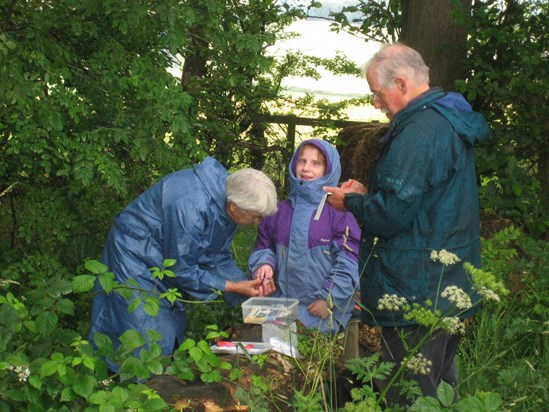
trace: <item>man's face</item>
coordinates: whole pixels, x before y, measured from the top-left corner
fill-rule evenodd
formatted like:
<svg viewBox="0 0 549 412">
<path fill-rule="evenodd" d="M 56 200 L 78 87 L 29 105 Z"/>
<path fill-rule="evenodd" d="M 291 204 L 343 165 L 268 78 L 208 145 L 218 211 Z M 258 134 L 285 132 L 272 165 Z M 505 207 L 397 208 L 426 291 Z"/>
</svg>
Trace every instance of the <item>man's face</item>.
<svg viewBox="0 0 549 412">
<path fill-rule="evenodd" d="M 326 169 L 326 161 L 324 156 L 319 149 L 311 145 L 305 144 L 307 145 L 302 146 L 296 168 L 296 175 L 299 179 L 306 180 L 313 180 L 318 178 L 324 176 Z"/>
<path fill-rule="evenodd" d="M 396 80 L 388 86 L 384 87 L 378 82 L 375 67 L 369 67 L 367 75 L 367 80 L 371 91 L 374 97 L 374 107 L 382 111 L 391 120 L 405 105 L 402 104 L 402 94 L 398 88 Z"/>
</svg>

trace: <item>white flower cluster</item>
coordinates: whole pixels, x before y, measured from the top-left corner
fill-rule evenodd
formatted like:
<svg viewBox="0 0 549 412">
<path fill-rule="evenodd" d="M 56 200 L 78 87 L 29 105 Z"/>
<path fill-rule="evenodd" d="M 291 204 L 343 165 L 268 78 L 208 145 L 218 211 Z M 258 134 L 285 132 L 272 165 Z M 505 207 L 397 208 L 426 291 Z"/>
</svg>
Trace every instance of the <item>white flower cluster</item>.
<svg viewBox="0 0 549 412">
<path fill-rule="evenodd" d="M 406 298 L 395 295 L 385 294 L 379 299 L 377 309 L 382 310 L 397 311 L 402 310 L 407 303 Z"/>
<path fill-rule="evenodd" d="M 18 376 L 19 383 L 20 382 L 26 382 L 28 378 L 30 375 L 30 371 L 28 367 L 22 366 L 17 366 L 9 365 L 8 369 L 15 372 Z"/>
<path fill-rule="evenodd" d="M 487 299 L 496 301 L 500 301 L 500 298 L 498 294 L 497 294 L 492 290 L 485 287 L 480 287 L 477 291 L 480 295 Z"/>
<path fill-rule="evenodd" d="M 102 387 L 108 387 L 113 383 L 113 379 L 112 378 L 109 378 L 99 381 L 99 385 Z"/>
<path fill-rule="evenodd" d="M 472 304 L 470 296 L 460 288 L 456 286 L 447 286 L 440 295 L 444 298 L 447 298 L 450 302 L 454 303 L 459 309 L 468 309 L 472 307 Z"/>
<path fill-rule="evenodd" d="M 432 261 L 438 261 L 445 265 L 449 265 L 454 264 L 460 261 L 459 257 L 456 255 L 447 251 L 444 249 L 440 250 L 442 251 L 432 251 L 431 253 L 431 257 L 430 257 Z"/>
<path fill-rule="evenodd" d="M 432 362 L 424 357 L 422 353 L 418 353 L 411 357 L 406 365 L 407 368 L 415 374 L 425 375 L 429 374 L 431 370 Z"/>
<path fill-rule="evenodd" d="M 447 317 L 442 319 L 442 328 L 448 332 L 455 335 L 465 335 L 465 324 L 458 318 L 460 317 Z"/>
</svg>

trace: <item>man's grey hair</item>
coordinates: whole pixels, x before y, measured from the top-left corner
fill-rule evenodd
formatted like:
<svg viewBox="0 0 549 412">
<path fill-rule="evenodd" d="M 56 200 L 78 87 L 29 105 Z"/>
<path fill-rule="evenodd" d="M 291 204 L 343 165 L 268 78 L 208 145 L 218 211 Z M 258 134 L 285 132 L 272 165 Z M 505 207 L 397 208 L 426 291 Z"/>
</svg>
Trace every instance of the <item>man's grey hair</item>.
<svg viewBox="0 0 549 412">
<path fill-rule="evenodd" d="M 262 216 L 269 216 L 273 214 L 277 211 L 277 195 L 275 186 L 269 177 L 261 171 L 250 168 L 246 168 L 237 171 L 229 175 L 226 182 L 226 191 L 227 201 L 232 202 L 241 210 L 245 211 L 258 213 Z"/>
<path fill-rule="evenodd" d="M 395 77 L 402 76 L 407 78 L 419 85 L 429 82 L 429 68 L 425 63 L 423 58 L 419 52 L 401 43 L 387 44 L 382 45 L 379 51 L 368 61 L 364 67 L 364 73 L 366 74 L 370 66 L 376 72 L 378 81 L 381 87 L 392 87 Z"/>
</svg>

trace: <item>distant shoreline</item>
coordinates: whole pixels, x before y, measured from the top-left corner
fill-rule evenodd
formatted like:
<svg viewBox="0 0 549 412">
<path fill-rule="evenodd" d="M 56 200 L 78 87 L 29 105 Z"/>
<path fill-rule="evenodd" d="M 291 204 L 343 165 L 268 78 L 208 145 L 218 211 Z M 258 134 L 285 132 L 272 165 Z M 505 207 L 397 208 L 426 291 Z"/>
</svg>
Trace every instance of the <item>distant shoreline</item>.
<svg viewBox="0 0 549 412">
<path fill-rule="evenodd" d="M 335 91 L 327 90 L 313 90 L 309 88 L 291 87 L 286 86 L 283 88 L 291 94 L 296 93 L 303 94 L 303 95 L 307 93 L 315 95 L 335 97 L 341 97 L 340 100 L 356 98 L 363 98 L 367 96 L 363 93 L 339 93 Z"/>
</svg>

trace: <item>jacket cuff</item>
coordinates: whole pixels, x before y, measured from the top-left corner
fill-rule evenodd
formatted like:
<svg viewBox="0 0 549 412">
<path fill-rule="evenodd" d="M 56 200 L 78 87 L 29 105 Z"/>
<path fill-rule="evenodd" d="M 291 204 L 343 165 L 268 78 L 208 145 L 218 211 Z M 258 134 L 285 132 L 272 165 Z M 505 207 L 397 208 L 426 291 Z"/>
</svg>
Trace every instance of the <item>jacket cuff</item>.
<svg viewBox="0 0 549 412">
<path fill-rule="evenodd" d="M 363 196 L 359 194 L 355 193 L 347 193 L 349 194 L 345 194 L 343 201 L 344 205 L 347 210 L 352 212 L 356 204 L 361 201 L 361 200 Z"/>
<path fill-rule="evenodd" d="M 315 299 L 319 299 L 327 301 L 330 291 L 324 287 L 322 287 L 318 292 L 314 294 Z"/>
</svg>

